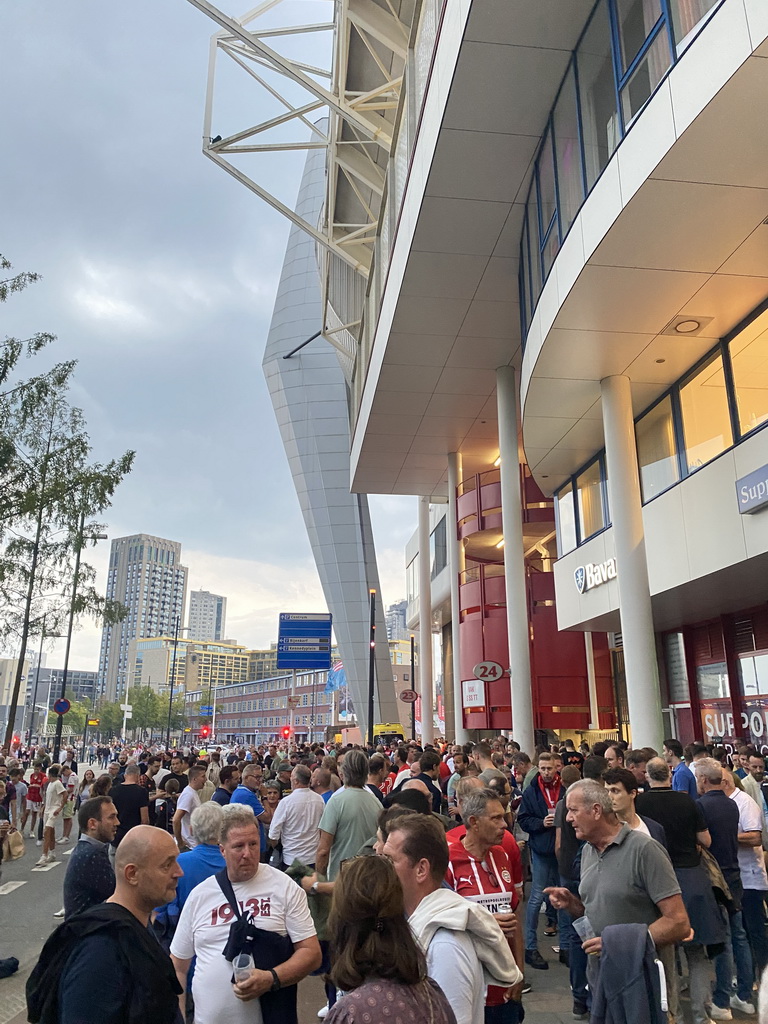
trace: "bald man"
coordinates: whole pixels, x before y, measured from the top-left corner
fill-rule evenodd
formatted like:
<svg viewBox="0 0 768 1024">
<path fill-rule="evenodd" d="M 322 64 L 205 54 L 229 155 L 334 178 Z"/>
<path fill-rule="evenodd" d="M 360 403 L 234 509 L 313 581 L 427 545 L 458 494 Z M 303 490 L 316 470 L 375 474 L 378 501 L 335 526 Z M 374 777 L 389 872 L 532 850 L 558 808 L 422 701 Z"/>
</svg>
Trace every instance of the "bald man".
<svg viewBox="0 0 768 1024">
<path fill-rule="evenodd" d="M 56 1020 L 60 1024 L 86 1024 L 97 1019 L 100 1024 L 127 1024 L 151 1016 L 154 1024 L 177 1024 L 179 986 L 172 963 L 149 929 L 152 908 L 169 902 L 175 895 L 177 880 L 183 873 L 177 862 L 178 848 L 169 833 L 148 825 L 138 825 L 127 834 L 115 853 L 115 893 L 104 903 L 96 905 L 62 924 L 48 939 L 27 985 L 28 1013 L 36 1019 Z"/>
</svg>

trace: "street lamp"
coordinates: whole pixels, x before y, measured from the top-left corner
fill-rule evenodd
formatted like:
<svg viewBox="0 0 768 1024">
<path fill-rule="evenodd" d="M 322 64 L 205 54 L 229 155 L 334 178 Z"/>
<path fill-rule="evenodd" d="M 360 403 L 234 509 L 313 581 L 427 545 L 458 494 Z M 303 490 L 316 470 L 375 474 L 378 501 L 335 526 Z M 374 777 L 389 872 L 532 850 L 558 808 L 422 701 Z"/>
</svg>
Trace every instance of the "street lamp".
<svg viewBox="0 0 768 1024">
<path fill-rule="evenodd" d="M 46 620 L 45 613 L 42 618 L 42 626 L 39 651 L 35 675 L 35 681 L 33 693 L 31 714 L 28 741 L 31 744 L 34 733 L 35 715 L 36 704 L 44 642 L 46 638 L 58 638 L 62 634 L 54 633 L 48 633 L 45 628 Z M 49 704 L 50 702 L 50 676 L 49 678 Z"/>
<path fill-rule="evenodd" d="M 64 663 L 60 693 L 60 700 L 65 698 L 71 643 L 74 626 L 82 549 L 85 541 L 84 531 L 85 527 L 85 511 L 83 507 L 80 518 L 77 536 L 76 556 L 73 580 Z M 60 754 L 63 729 L 63 715 L 58 714 L 53 752 L 54 757 Z M 108 539 L 106 533 L 91 534 L 90 539 L 95 541 Z"/>
<path fill-rule="evenodd" d="M 170 748 L 170 738 L 174 687 L 176 668 L 177 652 L 180 632 L 187 631 L 190 627 L 179 627 L 179 615 L 177 614 L 175 618 L 173 652 L 170 683 L 170 689 L 166 741 L 166 750 Z"/>
</svg>

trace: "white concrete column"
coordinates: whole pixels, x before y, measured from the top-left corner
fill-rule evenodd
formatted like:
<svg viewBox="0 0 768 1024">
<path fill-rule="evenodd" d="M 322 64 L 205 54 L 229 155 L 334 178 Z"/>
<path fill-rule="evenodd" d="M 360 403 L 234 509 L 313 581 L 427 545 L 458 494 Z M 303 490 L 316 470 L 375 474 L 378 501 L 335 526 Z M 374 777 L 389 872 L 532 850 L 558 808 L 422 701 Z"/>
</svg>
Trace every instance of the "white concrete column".
<svg viewBox="0 0 768 1024">
<path fill-rule="evenodd" d="M 629 716 L 633 748 L 651 745 L 659 750 L 664 736 L 652 610 L 649 586 L 630 382 L 629 377 L 618 375 L 601 380 L 602 409 L 606 452 L 610 516 L 613 525 Z"/>
<path fill-rule="evenodd" d="M 506 601 L 509 654 L 513 737 L 525 752 L 533 756 L 534 746 L 534 733 L 528 609 L 527 603 L 522 523 L 522 503 L 518 449 L 518 428 L 516 378 L 513 366 L 503 366 L 496 369 L 500 464 L 500 477 L 504 549 Z"/>
<path fill-rule="evenodd" d="M 419 501 L 418 524 L 419 559 L 419 689 L 421 700 L 422 743 L 434 741 L 433 713 L 433 680 L 431 582 L 430 563 L 430 541 L 429 518 L 430 502 L 428 497 L 421 497 Z"/>
<path fill-rule="evenodd" d="M 595 669 L 594 662 L 594 653 L 592 636 L 592 632 L 584 632 L 585 653 L 588 681 L 589 702 L 590 708 L 590 721 L 589 726 L 590 730 L 599 730 L 599 710 Z"/>
<path fill-rule="evenodd" d="M 468 743 L 469 735 L 463 724 L 463 709 L 460 655 L 460 600 L 459 593 L 460 575 L 465 569 L 465 555 L 464 546 L 458 537 L 457 510 L 457 488 L 462 478 L 462 458 L 460 453 L 448 453 L 448 510 L 447 527 L 448 561 L 450 576 L 451 613 L 454 723 L 454 736 L 456 744 Z M 448 735 L 448 723 L 446 723 L 446 732 Z"/>
</svg>

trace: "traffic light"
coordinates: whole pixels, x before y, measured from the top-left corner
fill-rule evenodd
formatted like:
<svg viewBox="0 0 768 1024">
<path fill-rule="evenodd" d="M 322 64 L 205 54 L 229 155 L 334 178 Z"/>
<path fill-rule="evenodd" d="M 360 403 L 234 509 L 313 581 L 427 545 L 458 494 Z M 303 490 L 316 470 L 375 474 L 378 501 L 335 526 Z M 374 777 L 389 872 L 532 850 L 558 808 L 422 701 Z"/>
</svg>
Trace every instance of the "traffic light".
<svg viewBox="0 0 768 1024">
<path fill-rule="evenodd" d="M 209 725 L 203 725 L 200 731 L 201 739 L 207 739 L 210 735 L 211 730 Z"/>
<path fill-rule="evenodd" d="M 288 724 L 282 728 L 281 733 L 283 739 L 288 740 L 291 735 L 291 728 Z"/>
</svg>

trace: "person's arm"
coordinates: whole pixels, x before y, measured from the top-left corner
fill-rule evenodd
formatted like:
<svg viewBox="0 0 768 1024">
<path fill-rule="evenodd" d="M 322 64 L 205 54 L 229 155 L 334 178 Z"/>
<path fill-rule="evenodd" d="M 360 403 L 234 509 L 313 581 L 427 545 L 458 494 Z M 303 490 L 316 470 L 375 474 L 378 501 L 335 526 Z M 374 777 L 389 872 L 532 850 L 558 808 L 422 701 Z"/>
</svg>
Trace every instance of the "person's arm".
<svg viewBox="0 0 768 1024">
<path fill-rule="evenodd" d="M 657 947 L 674 944 L 683 941 L 688 935 L 691 929 L 687 913 L 681 895 L 675 894 L 659 901 L 657 906 L 662 916 L 649 926 L 650 935 Z"/>
<path fill-rule="evenodd" d="M 59 805 L 54 812 L 55 817 L 62 811 L 68 800 L 68 790 L 65 788 L 61 795 Z"/>
<path fill-rule="evenodd" d="M 762 843 L 762 834 L 758 831 L 738 832 L 737 837 L 739 845 L 750 847 L 760 846 Z"/>
<path fill-rule="evenodd" d="M 708 849 L 711 845 L 711 835 L 708 829 L 697 832 L 696 835 L 697 842 L 703 847 Z"/>
<path fill-rule="evenodd" d="M 149 819 L 148 806 L 143 806 L 140 810 L 140 823 L 145 825 L 149 825 Z"/>
<path fill-rule="evenodd" d="M 183 959 L 171 954 L 171 958 L 176 974 L 177 979 L 183 991 L 179 995 L 179 1007 L 182 1020 L 186 1020 L 187 982 L 187 978 L 190 966 L 193 958 Z"/>
<path fill-rule="evenodd" d="M 555 854 L 559 857 L 561 846 L 561 838 L 562 830 L 560 827 L 556 827 L 555 838 Z"/>
<path fill-rule="evenodd" d="M 295 943 L 292 956 L 274 969 L 283 987 L 294 985 L 318 968 L 322 960 L 320 946 L 316 936 Z M 272 971 L 254 969 L 247 980 L 234 985 L 233 992 L 240 1000 L 247 1001 L 256 998 L 271 990 L 274 980 Z"/>
<path fill-rule="evenodd" d="M 173 832 L 180 850 L 185 849 L 185 844 L 182 837 L 181 826 L 184 816 L 187 812 L 182 807 L 177 807 L 172 820 Z"/>
<path fill-rule="evenodd" d="M 334 834 L 326 832 L 321 829 L 319 832 L 319 841 L 316 856 L 316 869 L 318 874 L 327 874 L 330 853 L 334 838 Z"/>
<path fill-rule="evenodd" d="M 299 880 L 301 885 L 305 892 L 309 894 L 312 889 L 313 885 L 316 886 L 315 892 L 321 894 L 332 895 L 335 887 L 335 882 L 321 881 L 319 880 L 316 872 L 303 877 Z"/>
<path fill-rule="evenodd" d="M 549 896 L 550 902 L 554 909 L 567 911 L 570 915 L 576 918 L 584 915 L 584 906 L 577 896 L 564 887 L 548 887 L 543 890 L 545 895 Z"/>
</svg>

